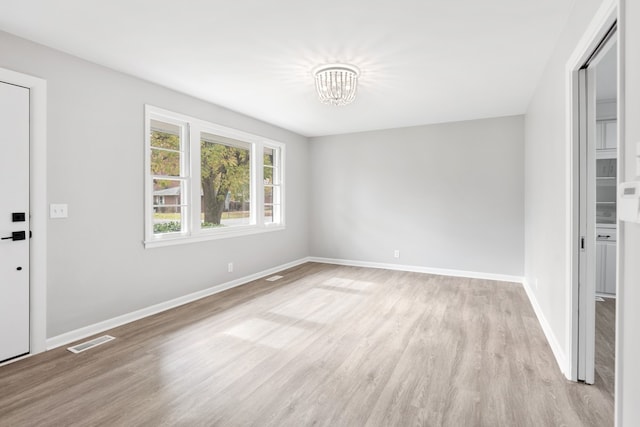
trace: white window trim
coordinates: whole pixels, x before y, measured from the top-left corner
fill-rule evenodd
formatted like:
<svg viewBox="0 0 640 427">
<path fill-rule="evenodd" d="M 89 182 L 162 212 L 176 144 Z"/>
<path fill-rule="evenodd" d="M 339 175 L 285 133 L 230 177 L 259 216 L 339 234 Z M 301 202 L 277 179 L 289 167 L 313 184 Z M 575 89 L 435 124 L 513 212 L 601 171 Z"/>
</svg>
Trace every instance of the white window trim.
<svg viewBox="0 0 640 427">
<path fill-rule="evenodd" d="M 270 143 L 264 143 L 261 148 L 261 157 L 263 152 L 263 148 L 266 147 L 279 150 L 279 156 L 273 161 L 278 163 L 274 165 L 274 171 L 277 169 L 279 176 L 278 176 L 280 196 L 279 208 L 280 210 L 280 223 L 270 223 L 264 225 L 267 227 L 276 227 L 281 223 L 284 223 L 285 209 L 284 210 L 285 202 L 285 198 L 284 185 L 285 181 L 284 170 L 284 144 L 279 144 L 275 145 Z M 260 171 L 261 177 L 260 176 L 261 182 L 263 182 L 264 164 Z M 264 199 L 261 202 L 262 209 L 264 209 Z M 264 190 L 260 196 L 264 197 Z M 272 210 L 276 204 L 272 203 Z M 273 184 L 272 188 L 276 186 Z M 275 176 L 274 181 L 275 183 Z"/>
<path fill-rule="evenodd" d="M 173 245 L 243 236 L 281 230 L 285 230 L 285 175 L 286 149 L 283 143 L 239 130 L 223 126 L 146 104 L 145 109 L 145 181 L 144 238 L 143 243 L 146 248 L 161 247 Z M 200 229 L 200 213 L 201 207 L 199 178 L 200 174 L 200 136 L 202 132 L 222 136 L 244 142 L 251 146 L 251 170 L 252 174 L 250 203 L 252 207 L 250 220 L 251 224 L 234 226 L 228 228 Z M 151 172 L 150 119 L 175 123 L 182 123 L 185 127 L 186 137 L 183 142 L 185 146 L 185 172 L 189 189 L 185 203 L 188 207 L 186 226 L 182 233 L 153 234 L 153 178 Z M 280 166 L 280 192 L 281 204 L 280 221 L 276 223 L 264 223 L 263 156 L 265 146 L 278 149 Z"/>
<path fill-rule="evenodd" d="M 153 212 L 153 177 L 150 172 L 151 168 L 151 155 L 152 149 L 150 145 L 150 121 L 153 119 L 175 125 L 181 127 L 181 152 L 183 152 L 180 161 L 180 169 L 181 173 L 179 176 L 171 178 L 182 182 L 181 187 L 181 204 L 186 205 L 186 214 L 192 211 L 191 198 L 184 200 L 183 191 L 189 196 L 191 189 L 191 179 L 192 175 L 189 162 L 191 147 L 189 141 L 190 129 L 188 117 L 180 115 L 172 115 L 166 111 L 158 112 L 146 110 L 145 119 L 145 163 L 146 179 L 145 188 L 147 192 L 145 195 L 145 212 L 146 218 L 150 219 Z M 154 241 L 158 240 L 153 231 L 153 221 L 149 220 L 145 222 L 145 232 L 146 240 L 150 240 Z M 187 236 L 191 231 L 188 220 L 181 216 L 182 232 L 180 236 Z M 181 209 L 181 213 L 184 214 L 185 209 Z"/>
</svg>

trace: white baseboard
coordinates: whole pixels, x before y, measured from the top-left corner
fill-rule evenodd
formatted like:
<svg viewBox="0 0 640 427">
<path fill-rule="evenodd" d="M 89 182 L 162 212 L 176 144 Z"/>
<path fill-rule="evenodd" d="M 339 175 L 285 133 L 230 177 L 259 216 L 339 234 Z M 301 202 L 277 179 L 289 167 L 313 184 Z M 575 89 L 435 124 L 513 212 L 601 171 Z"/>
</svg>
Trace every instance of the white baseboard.
<svg viewBox="0 0 640 427">
<path fill-rule="evenodd" d="M 308 258 L 303 258 L 298 260 L 281 265 L 225 283 L 213 286 L 209 288 L 151 306 L 129 313 L 84 327 L 56 336 L 47 339 L 46 344 L 47 350 L 62 346 L 88 337 L 125 324 L 180 306 L 206 297 L 247 283 L 286 269 L 308 262 Z"/>
<path fill-rule="evenodd" d="M 536 298 L 529 285 L 529 284 L 525 278 L 522 283 L 529 300 L 533 308 L 539 323 L 541 326 L 547 340 L 555 357 L 557 363 L 561 371 L 567 379 L 571 379 L 570 367 L 567 364 L 566 356 L 547 320 L 543 312 L 538 303 Z"/>
<path fill-rule="evenodd" d="M 471 278 L 519 283 L 523 283 L 523 277 L 519 276 L 467 271 L 435 268 L 397 264 L 393 264 L 372 262 L 316 257 L 309 257 L 307 261 L 321 263 L 341 265 L 373 268 L 414 272 L 459 277 Z"/>
</svg>

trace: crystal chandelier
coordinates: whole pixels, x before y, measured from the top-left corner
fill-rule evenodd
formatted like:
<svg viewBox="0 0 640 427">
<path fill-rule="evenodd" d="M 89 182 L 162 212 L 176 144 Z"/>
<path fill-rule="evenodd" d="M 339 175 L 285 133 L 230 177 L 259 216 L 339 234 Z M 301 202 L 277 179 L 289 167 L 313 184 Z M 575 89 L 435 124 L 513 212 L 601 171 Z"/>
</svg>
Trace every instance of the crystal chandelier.
<svg viewBox="0 0 640 427">
<path fill-rule="evenodd" d="M 357 80 L 359 76 L 359 69 L 354 66 L 346 64 L 327 64 L 316 68 L 313 72 L 316 84 L 316 88 L 319 98 L 322 103 L 341 106 L 351 103 L 355 98 L 357 86 Z"/>
</svg>

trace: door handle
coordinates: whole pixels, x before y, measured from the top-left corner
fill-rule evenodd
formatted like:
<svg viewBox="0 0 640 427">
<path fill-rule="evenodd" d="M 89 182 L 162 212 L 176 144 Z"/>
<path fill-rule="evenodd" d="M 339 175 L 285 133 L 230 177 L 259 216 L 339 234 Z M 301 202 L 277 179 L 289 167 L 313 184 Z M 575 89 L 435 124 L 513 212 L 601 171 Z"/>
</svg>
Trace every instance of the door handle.
<svg viewBox="0 0 640 427">
<path fill-rule="evenodd" d="M 24 231 L 14 231 L 16 232 L 12 232 L 12 235 L 7 237 L 2 237 L 1 240 L 11 240 L 15 241 L 24 240 L 26 239 L 26 232 Z"/>
</svg>

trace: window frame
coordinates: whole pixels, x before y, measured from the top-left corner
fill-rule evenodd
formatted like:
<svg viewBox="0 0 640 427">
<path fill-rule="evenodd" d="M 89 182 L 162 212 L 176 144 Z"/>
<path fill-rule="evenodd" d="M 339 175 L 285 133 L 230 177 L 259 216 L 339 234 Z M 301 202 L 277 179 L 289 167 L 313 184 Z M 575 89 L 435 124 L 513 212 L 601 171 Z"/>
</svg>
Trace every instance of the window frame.
<svg viewBox="0 0 640 427">
<path fill-rule="evenodd" d="M 206 121 L 150 105 L 145 104 L 145 148 L 144 241 L 144 247 L 148 248 L 235 237 L 274 231 L 285 229 L 285 173 L 286 147 L 284 143 L 253 134 Z M 217 228 L 201 228 L 200 218 L 201 212 L 201 159 L 200 146 L 203 133 L 239 141 L 238 148 L 250 148 L 250 223 Z M 171 124 L 182 126 L 184 137 L 182 141 L 185 159 L 181 159 L 181 179 L 185 181 L 186 190 L 181 204 L 186 205 L 187 214 L 182 216 L 182 224 L 181 231 L 161 234 L 155 234 L 153 217 L 154 209 L 153 182 L 155 176 L 151 172 L 151 120 L 161 121 Z M 280 189 L 280 222 L 265 222 L 264 189 L 264 147 L 276 149 L 278 154 Z"/>
<path fill-rule="evenodd" d="M 276 226 L 284 220 L 284 173 L 282 151 L 284 150 L 279 146 L 266 143 L 262 147 L 262 159 L 264 159 L 264 149 L 267 148 L 274 150 L 274 157 L 272 161 L 272 165 L 266 165 L 262 162 L 262 172 L 264 175 L 264 169 L 269 166 L 272 170 L 272 183 L 267 185 L 272 189 L 272 201 L 268 204 L 271 205 L 273 222 L 265 223 L 266 226 Z M 262 179 L 263 184 L 262 189 L 262 196 L 264 197 L 264 190 L 267 184 L 264 184 L 264 176 L 263 174 Z M 263 213 L 263 222 L 264 220 L 264 209 L 267 204 L 263 198 L 262 203 Z M 275 221 L 276 213 L 276 208 L 278 213 L 278 222 Z M 276 204 L 276 198 L 278 201 Z"/>
</svg>

